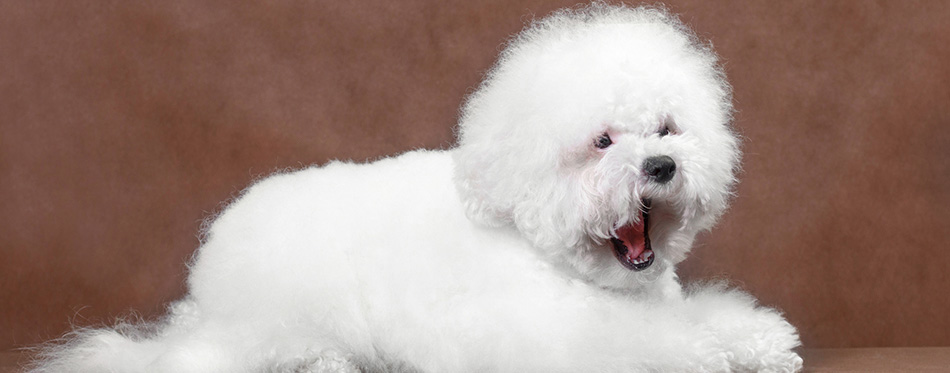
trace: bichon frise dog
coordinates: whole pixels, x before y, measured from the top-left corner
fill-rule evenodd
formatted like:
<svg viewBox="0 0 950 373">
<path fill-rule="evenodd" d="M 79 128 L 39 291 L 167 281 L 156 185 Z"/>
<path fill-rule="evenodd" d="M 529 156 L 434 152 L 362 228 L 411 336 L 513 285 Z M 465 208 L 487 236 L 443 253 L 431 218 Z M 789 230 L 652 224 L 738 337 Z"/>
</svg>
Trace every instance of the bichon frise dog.
<svg viewBox="0 0 950 373">
<path fill-rule="evenodd" d="M 731 92 L 713 52 L 673 16 L 661 9 L 617 7 L 597 3 L 581 9 L 560 11 L 529 26 L 509 43 L 491 72 L 462 108 L 458 146 L 448 151 L 416 151 L 364 165 L 342 162 L 275 175 L 255 184 L 213 221 L 190 269 L 188 297 L 172 305 L 168 316 L 161 322 L 73 332 L 66 342 L 46 349 L 34 372 L 647 372 L 797 371 L 803 362 L 792 349 L 800 344 L 795 329 L 775 310 L 758 307 L 750 296 L 717 284 L 682 290 L 673 268 L 686 256 L 697 232 L 710 228 L 727 206 L 739 157 L 737 138 L 731 130 Z"/>
</svg>

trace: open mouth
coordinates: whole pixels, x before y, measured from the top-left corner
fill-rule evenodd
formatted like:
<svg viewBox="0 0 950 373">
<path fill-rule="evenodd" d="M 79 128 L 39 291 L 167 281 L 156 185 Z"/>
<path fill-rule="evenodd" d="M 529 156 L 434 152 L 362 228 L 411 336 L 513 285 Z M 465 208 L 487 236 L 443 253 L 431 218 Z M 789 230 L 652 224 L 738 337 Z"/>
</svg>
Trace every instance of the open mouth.
<svg viewBox="0 0 950 373">
<path fill-rule="evenodd" d="M 649 211 L 651 202 L 648 198 L 641 201 L 644 208 L 639 210 L 640 218 L 635 221 L 623 226 L 616 230 L 615 235 L 611 240 L 615 255 L 621 265 L 630 270 L 638 271 L 643 270 L 651 266 L 654 260 L 654 253 L 652 249 L 648 233 L 649 223 Z"/>
</svg>

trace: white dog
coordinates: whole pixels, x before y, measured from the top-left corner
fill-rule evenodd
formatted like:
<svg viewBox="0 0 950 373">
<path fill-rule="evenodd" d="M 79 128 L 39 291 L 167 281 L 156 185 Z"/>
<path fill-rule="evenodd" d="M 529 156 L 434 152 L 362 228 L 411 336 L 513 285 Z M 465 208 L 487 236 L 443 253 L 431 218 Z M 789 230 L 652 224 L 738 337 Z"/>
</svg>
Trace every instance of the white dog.
<svg viewBox="0 0 950 373">
<path fill-rule="evenodd" d="M 447 151 L 415 151 L 369 164 L 336 163 L 273 176 L 252 186 L 213 222 L 190 270 L 188 297 L 171 306 L 169 317 L 157 323 L 76 332 L 64 343 L 47 349 L 33 371 L 78 372 L 644 372 L 797 371 L 803 361 L 791 350 L 800 344 L 795 330 L 777 311 L 756 306 L 752 297 L 716 284 L 682 291 L 673 269 L 686 256 L 697 232 L 710 228 L 727 206 L 739 157 L 737 138 L 730 130 L 731 93 L 713 52 L 674 17 L 659 9 L 593 5 L 582 9 L 562 11 L 529 26 L 508 44 L 495 67 L 462 109 L 458 147 Z"/>
</svg>

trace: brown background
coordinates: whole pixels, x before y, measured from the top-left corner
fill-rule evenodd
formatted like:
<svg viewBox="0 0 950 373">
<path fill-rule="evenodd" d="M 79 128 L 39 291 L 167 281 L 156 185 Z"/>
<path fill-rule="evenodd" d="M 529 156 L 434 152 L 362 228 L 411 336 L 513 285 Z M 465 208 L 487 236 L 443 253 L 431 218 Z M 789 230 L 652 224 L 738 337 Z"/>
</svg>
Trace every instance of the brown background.
<svg viewBox="0 0 950 373">
<path fill-rule="evenodd" d="M 186 261 L 194 250 L 201 221 L 252 181 L 277 169 L 341 159 L 367 160 L 420 147 L 451 147 L 457 107 L 491 64 L 505 36 L 517 32 L 530 13 L 540 16 L 573 1 L 503 0 L 477 1 L 406 0 L 263 2 L 239 5 L 226 1 L 59 1 L 0 1 L 0 350 L 27 345 L 60 335 L 72 322 L 82 325 L 101 323 L 134 310 L 149 318 L 159 314 L 164 304 L 181 296 Z M 668 1 L 669 7 L 716 46 L 736 91 L 737 125 L 744 137 L 744 170 L 733 207 L 713 233 L 704 236 L 683 269 L 686 279 L 728 278 L 770 304 L 784 309 L 809 347 L 950 345 L 950 212 L 950 66 L 950 2 L 710 1 Z"/>
</svg>

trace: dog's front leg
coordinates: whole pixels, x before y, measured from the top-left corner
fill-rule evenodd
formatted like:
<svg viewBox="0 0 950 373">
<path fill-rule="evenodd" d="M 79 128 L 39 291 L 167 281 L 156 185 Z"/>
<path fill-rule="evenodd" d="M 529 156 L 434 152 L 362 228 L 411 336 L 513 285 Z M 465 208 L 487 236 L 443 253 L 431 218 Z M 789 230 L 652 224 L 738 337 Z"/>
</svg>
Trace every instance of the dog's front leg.
<svg viewBox="0 0 950 373">
<path fill-rule="evenodd" d="M 483 301 L 465 303 L 464 307 L 452 310 L 449 314 L 461 317 L 441 326 L 440 331 L 443 335 L 464 337 L 451 339 L 456 349 L 455 353 L 425 354 L 407 361 L 427 372 L 445 371 L 474 372 L 692 372 L 727 372 L 731 370 L 728 351 L 724 350 L 719 339 L 707 326 L 689 319 L 682 311 L 682 302 L 644 302 L 637 299 L 619 297 L 614 293 L 595 290 L 574 292 L 585 285 L 576 285 L 557 292 L 530 292 L 512 298 L 495 295 Z M 452 357 L 451 361 L 437 361 L 443 357 Z"/>
</svg>

